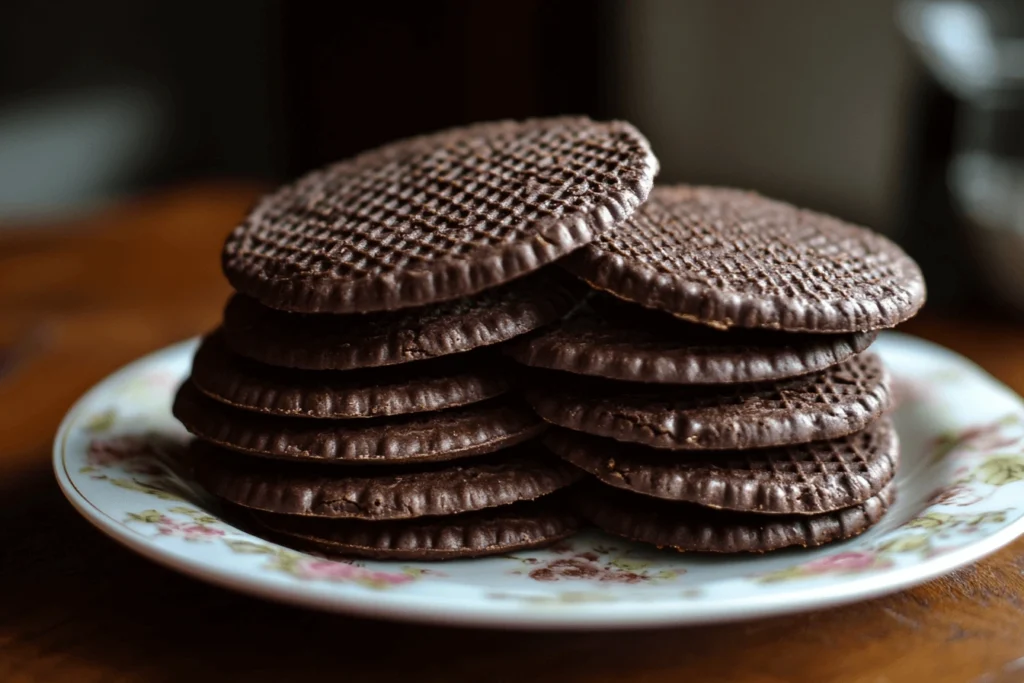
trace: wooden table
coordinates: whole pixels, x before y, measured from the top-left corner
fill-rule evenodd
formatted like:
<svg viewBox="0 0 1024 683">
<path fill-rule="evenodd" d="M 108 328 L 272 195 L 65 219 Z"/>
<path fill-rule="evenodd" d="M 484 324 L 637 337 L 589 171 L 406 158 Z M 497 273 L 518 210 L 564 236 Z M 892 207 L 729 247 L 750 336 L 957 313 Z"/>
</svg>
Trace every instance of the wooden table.
<svg viewBox="0 0 1024 683">
<path fill-rule="evenodd" d="M 902 594 L 828 611 L 721 626 L 594 634 L 535 634 L 421 627 L 359 620 L 279 606 L 214 588 L 167 571 L 114 544 L 79 518 L 59 492 L 50 470 L 50 443 L 61 416 L 76 397 L 116 367 L 144 353 L 214 326 L 229 290 L 219 273 L 218 248 L 259 189 L 231 183 L 207 183 L 150 195 L 61 225 L 0 232 L 0 473 L 0 682 L 65 681 L 347 680 L 482 681 L 486 680 L 597 681 L 890 682 L 914 681 L 991 683 L 1024 680 L 1024 540 L 975 566 Z M 1018 391 L 1024 390 L 1024 329 L 924 318 L 906 328 L 965 353 Z"/>
</svg>

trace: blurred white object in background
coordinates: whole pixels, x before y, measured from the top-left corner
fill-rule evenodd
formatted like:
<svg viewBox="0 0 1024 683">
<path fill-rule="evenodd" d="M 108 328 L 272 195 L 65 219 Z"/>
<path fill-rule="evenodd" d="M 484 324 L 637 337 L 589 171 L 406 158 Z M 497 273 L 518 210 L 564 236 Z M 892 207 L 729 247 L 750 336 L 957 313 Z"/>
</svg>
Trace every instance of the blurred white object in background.
<svg viewBox="0 0 1024 683">
<path fill-rule="evenodd" d="M 142 172 L 154 164 L 161 150 L 168 122 L 158 97 L 144 88 L 120 86 L 116 88 L 105 87 L 40 97 L 0 106 L 0 225 L 47 219 L 82 210 L 126 191 Z"/>
<path fill-rule="evenodd" d="M 964 214 L 974 232 L 974 240 L 979 252 L 976 257 L 982 259 L 986 278 L 996 294 L 1004 302 L 1024 311 L 1024 201 L 1024 165 L 982 152 L 969 152 L 955 156 L 950 168 L 949 182 L 960 211 Z"/>
<path fill-rule="evenodd" d="M 979 272 L 994 297 L 1024 313 L 1024 189 L 1024 36 L 1019 34 L 1024 23 L 1024 3 L 991 1 L 982 4 L 960 0 L 905 0 L 898 9 L 898 23 L 935 79 L 959 99 L 953 153 L 946 176 L 953 203 L 962 218 Z"/>
<path fill-rule="evenodd" d="M 899 25 L 933 76 L 957 97 L 966 100 L 990 100 L 1003 93 L 1011 94 L 1024 86 L 1024 39 L 1010 35 L 998 35 L 997 26 L 998 18 L 991 13 L 994 8 L 1011 13 L 1014 3 L 993 3 L 988 7 L 964 0 L 906 0 L 900 4 L 897 13 Z M 1018 3 L 1018 9 L 1024 11 Z"/>
</svg>

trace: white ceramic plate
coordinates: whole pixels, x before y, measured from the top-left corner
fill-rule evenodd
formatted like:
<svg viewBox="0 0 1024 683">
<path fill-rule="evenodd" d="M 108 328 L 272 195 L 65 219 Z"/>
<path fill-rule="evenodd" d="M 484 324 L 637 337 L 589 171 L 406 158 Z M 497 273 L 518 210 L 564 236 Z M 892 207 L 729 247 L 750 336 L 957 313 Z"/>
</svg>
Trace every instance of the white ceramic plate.
<svg viewBox="0 0 1024 683">
<path fill-rule="evenodd" d="M 503 557 L 442 563 L 337 562 L 290 550 L 245 533 L 217 517 L 204 500 L 160 463 L 164 444 L 185 441 L 186 434 L 169 413 L 172 394 L 188 370 L 196 341 L 174 345 L 129 365 L 89 391 L 66 416 L 55 440 L 54 463 L 58 481 L 72 504 L 99 529 L 138 553 L 195 577 L 255 595 L 321 609 L 397 619 L 524 628 L 609 628 L 701 623 L 815 609 L 889 593 L 940 576 L 1002 547 L 1024 532 L 1024 406 L 1017 396 L 960 356 L 920 340 L 890 332 L 874 345 L 894 375 L 899 407 L 894 416 L 904 449 L 896 504 L 877 527 L 855 539 L 826 547 L 758 556 L 706 557 L 660 552 L 589 531 L 554 548 Z"/>
</svg>

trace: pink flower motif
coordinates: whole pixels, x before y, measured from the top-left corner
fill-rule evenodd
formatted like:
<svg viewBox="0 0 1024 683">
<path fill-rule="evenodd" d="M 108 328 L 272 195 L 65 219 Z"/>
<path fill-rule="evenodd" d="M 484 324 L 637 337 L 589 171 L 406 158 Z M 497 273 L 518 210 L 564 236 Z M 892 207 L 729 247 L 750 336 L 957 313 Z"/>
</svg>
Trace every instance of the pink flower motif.
<svg viewBox="0 0 1024 683">
<path fill-rule="evenodd" d="M 1020 437 L 1004 434 L 1002 429 L 1006 426 L 1003 419 L 992 423 L 965 428 L 951 438 L 942 436 L 938 440 L 938 445 L 944 445 L 951 449 L 966 447 L 976 450 L 992 450 L 1016 444 L 1020 441 Z"/>
<path fill-rule="evenodd" d="M 163 516 L 157 524 L 157 531 L 159 535 L 175 537 L 190 541 L 198 541 L 207 540 L 226 535 L 223 530 L 210 526 L 199 524 L 178 522 Z"/>
<path fill-rule="evenodd" d="M 115 465 L 127 460 L 153 455 L 153 451 L 150 445 L 143 439 L 137 436 L 120 436 L 106 439 L 93 439 L 89 444 L 87 452 L 87 464 L 94 467 L 106 467 Z"/>
<path fill-rule="evenodd" d="M 964 506 L 976 503 L 982 499 L 981 497 L 976 495 L 970 488 L 962 484 L 958 484 L 936 490 L 927 501 L 929 505 L 935 505 L 940 504 Z"/>
<path fill-rule="evenodd" d="M 150 385 L 156 387 L 176 387 L 180 382 L 180 375 L 165 371 L 157 371 L 145 376 L 145 381 Z"/>
<path fill-rule="evenodd" d="M 184 526 L 181 530 L 182 535 L 187 539 L 191 539 L 223 536 L 226 534 L 223 530 L 210 526 L 195 524 Z"/>
<path fill-rule="evenodd" d="M 870 568 L 876 565 L 878 559 L 875 554 L 868 552 L 843 552 L 806 563 L 801 566 L 802 572 L 815 574 L 820 573 L 832 573 L 855 572 Z"/>
<path fill-rule="evenodd" d="M 914 402 L 914 403 L 928 401 L 931 397 L 932 393 L 927 382 L 923 382 L 919 380 L 913 380 L 903 377 L 892 379 L 891 386 L 891 390 L 894 404 L 898 406 Z"/>
<path fill-rule="evenodd" d="M 298 578 L 314 580 L 323 580 L 343 582 L 347 581 L 368 583 L 376 585 L 399 585 L 412 581 L 413 577 L 407 574 L 376 571 L 371 570 L 351 564 L 320 559 L 301 560 L 295 567 L 294 573 Z"/>
<path fill-rule="evenodd" d="M 599 561 L 599 556 L 593 552 L 583 552 L 572 557 L 553 560 L 529 572 L 529 577 L 534 580 L 547 582 L 565 579 L 578 579 L 631 584 L 646 581 L 650 577 L 645 573 L 640 573 L 609 565 L 602 565 Z"/>
<path fill-rule="evenodd" d="M 166 469 L 160 465 L 161 461 L 174 460 L 182 447 L 157 438 L 140 435 L 123 435 L 109 438 L 91 440 L 87 450 L 87 464 L 95 468 L 111 467 L 119 465 L 127 472 L 135 474 L 162 474 Z"/>
</svg>

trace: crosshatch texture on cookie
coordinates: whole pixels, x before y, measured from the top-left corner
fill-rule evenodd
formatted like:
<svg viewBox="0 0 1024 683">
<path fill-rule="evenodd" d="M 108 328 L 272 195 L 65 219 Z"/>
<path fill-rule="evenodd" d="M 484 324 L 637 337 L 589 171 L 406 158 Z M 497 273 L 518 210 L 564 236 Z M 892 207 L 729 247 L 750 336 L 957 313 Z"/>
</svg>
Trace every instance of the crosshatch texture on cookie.
<svg viewBox="0 0 1024 683">
<path fill-rule="evenodd" d="M 192 434 L 203 440 L 231 450 L 274 458 L 350 464 L 422 462 L 449 460 L 496 451 L 525 441 L 542 433 L 545 425 L 517 398 L 505 397 L 445 411 L 369 419 L 333 420 L 269 416 L 245 411 L 218 403 L 198 391 L 189 381 L 179 390 L 173 405 L 173 414 Z"/>
<path fill-rule="evenodd" d="M 628 122 L 595 122 L 581 117 L 486 123 L 403 140 L 314 172 L 262 199 L 226 242 L 222 257 L 224 273 L 235 288 L 270 307 L 293 311 L 346 313 L 376 311 L 423 305 L 477 293 L 535 270 L 584 245 L 632 214 L 647 197 L 659 166 L 645 138 Z"/>
<path fill-rule="evenodd" d="M 374 559 L 409 560 L 444 560 L 495 555 L 549 545 L 570 536 L 580 530 L 579 520 L 564 502 L 560 493 L 534 500 L 457 515 L 393 521 L 332 520 L 254 513 L 255 520 L 282 543 L 331 556 L 356 556 Z"/>
<path fill-rule="evenodd" d="M 627 539 L 685 552 L 735 553 L 742 552 L 765 552 L 790 547 L 813 547 L 859 535 L 879 521 L 895 499 L 895 484 L 890 483 L 877 495 L 859 505 L 832 512 L 813 515 L 770 516 L 708 509 L 690 504 L 655 499 L 601 485 L 590 486 L 578 496 L 579 508 L 586 519 L 601 529 Z"/>
<path fill-rule="evenodd" d="M 625 381 L 676 384 L 717 384 L 755 382 L 786 378 L 825 369 L 867 349 L 877 336 L 877 332 L 807 334 L 760 330 L 733 329 L 725 331 L 681 320 L 666 313 L 655 311 L 605 295 L 591 297 L 565 320 L 548 329 L 512 342 L 506 349 L 511 357 L 526 365 Z"/>
<path fill-rule="evenodd" d="M 227 349 L 219 330 L 204 339 L 196 354 L 190 378 L 197 389 L 219 402 L 250 411 L 274 415 L 316 418 L 355 418 L 378 417 L 441 410 L 470 404 L 496 397 L 511 390 L 511 377 L 500 355 L 481 351 L 416 362 L 407 365 L 344 371 L 300 370 L 270 366 L 234 354 Z"/>
<path fill-rule="evenodd" d="M 925 285 L 919 266 L 890 240 L 865 228 L 749 192 L 724 188 L 669 186 L 655 188 L 649 200 L 617 230 L 606 233 L 561 263 L 595 287 L 620 297 L 694 321 L 722 328 L 737 327 L 769 328 L 795 332 L 857 332 L 892 327 L 914 315 L 925 301 Z"/>
<path fill-rule="evenodd" d="M 209 492 L 238 506 L 269 512 L 312 517 L 375 520 L 400 519 L 457 514 L 539 498 L 568 486 L 584 476 L 582 471 L 554 457 L 536 442 L 526 443 L 492 454 L 457 461 L 400 466 L 339 467 L 304 463 L 269 462 L 261 458 L 234 453 L 197 441 L 192 446 L 197 481 Z"/>
<path fill-rule="evenodd" d="M 551 431 L 544 438 L 544 443 L 551 451 L 599 479 L 603 483 L 651 497 L 692 503 L 707 507 L 765 514 L 815 514 L 857 505 L 878 494 L 894 477 L 899 459 L 899 441 L 890 419 L 884 416 L 862 431 L 838 439 L 791 446 L 740 451 L 682 453 L 665 451 L 561 429 Z"/>
<path fill-rule="evenodd" d="M 670 450 L 708 449 L 721 450 L 771 447 L 840 437 L 861 430 L 884 413 L 891 405 L 889 377 L 879 358 L 868 351 L 824 371 L 786 380 L 748 385 L 695 386 L 630 384 L 547 371 L 538 373 L 525 395 L 538 414 L 547 421 L 569 429 Z"/>
<path fill-rule="evenodd" d="M 272 365 L 316 370 L 325 369 L 346 370 L 394 365 L 451 355 L 501 343 L 557 321 L 577 305 L 586 287 L 570 278 L 555 277 L 557 274 L 539 273 L 470 297 L 428 306 L 391 312 L 343 315 L 312 315 L 289 313 L 272 310 L 245 296 L 234 296 L 225 308 L 223 330 L 226 344 L 236 353 Z"/>
</svg>

